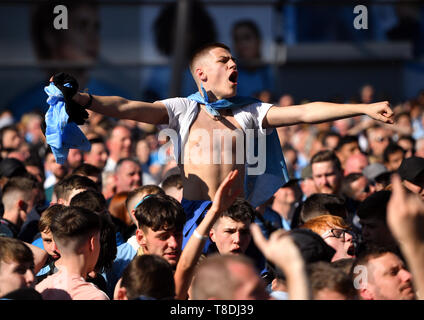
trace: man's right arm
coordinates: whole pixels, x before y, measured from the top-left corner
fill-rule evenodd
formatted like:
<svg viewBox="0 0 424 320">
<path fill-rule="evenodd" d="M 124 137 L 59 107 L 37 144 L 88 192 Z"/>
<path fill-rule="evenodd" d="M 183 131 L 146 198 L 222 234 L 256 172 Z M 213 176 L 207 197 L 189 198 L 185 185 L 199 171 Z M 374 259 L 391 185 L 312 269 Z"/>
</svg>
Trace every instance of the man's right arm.
<svg viewBox="0 0 424 320">
<path fill-rule="evenodd" d="M 129 100 L 122 97 L 114 96 L 102 96 L 92 95 L 92 99 L 91 106 L 86 109 L 111 117 L 121 119 L 128 119 L 151 124 L 168 124 L 168 113 L 164 104 L 159 102 L 151 103 L 140 101 Z M 82 106 L 86 106 L 90 101 L 89 94 L 85 93 L 77 93 L 73 98 L 74 101 Z"/>
</svg>

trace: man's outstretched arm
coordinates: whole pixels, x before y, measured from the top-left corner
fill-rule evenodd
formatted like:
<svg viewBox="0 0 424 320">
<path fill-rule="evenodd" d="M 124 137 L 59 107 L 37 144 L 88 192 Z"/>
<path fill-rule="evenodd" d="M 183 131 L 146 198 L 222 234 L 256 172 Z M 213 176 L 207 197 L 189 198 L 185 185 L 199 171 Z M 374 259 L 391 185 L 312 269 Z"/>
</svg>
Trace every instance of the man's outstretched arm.
<svg viewBox="0 0 424 320">
<path fill-rule="evenodd" d="M 336 120 L 365 114 L 376 120 L 386 123 L 393 123 L 393 112 L 390 107 L 388 101 L 369 104 L 341 104 L 322 102 L 314 102 L 296 106 L 282 107 L 272 106 L 267 113 L 263 121 L 263 127 L 266 128 L 277 127 L 291 125 L 302 123 L 317 123 Z"/>
<path fill-rule="evenodd" d="M 74 93 L 78 88 L 78 82 L 69 74 L 60 73 L 50 78 L 50 82 L 55 84 L 60 89 L 64 95 L 66 101 L 66 96 L 71 95 L 67 98 L 72 98 L 73 101 L 87 109 L 108 116 L 120 119 L 128 119 L 153 124 L 168 124 L 168 114 L 165 105 L 159 102 L 151 103 L 129 100 L 122 97 L 114 96 L 101 96 L 91 95 L 92 99 L 90 103 L 90 95 L 87 93 L 78 92 Z M 65 85 L 67 84 L 72 84 L 69 86 Z"/>
<path fill-rule="evenodd" d="M 91 106 L 86 109 L 115 118 L 122 119 L 128 119 L 153 124 L 168 124 L 168 114 L 165 105 L 159 102 L 151 103 L 140 101 L 129 100 L 122 97 L 114 96 L 99 96 L 93 95 Z M 86 93 L 77 93 L 73 98 L 74 101 L 79 104 L 85 106 L 89 103 L 89 95 Z"/>
</svg>

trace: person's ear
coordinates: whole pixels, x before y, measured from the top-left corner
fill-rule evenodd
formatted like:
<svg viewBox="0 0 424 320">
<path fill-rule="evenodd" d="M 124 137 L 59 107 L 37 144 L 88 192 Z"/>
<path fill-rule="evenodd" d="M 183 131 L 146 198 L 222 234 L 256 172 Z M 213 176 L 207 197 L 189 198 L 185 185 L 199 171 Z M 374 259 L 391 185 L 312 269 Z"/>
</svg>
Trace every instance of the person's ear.
<svg viewBox="0 0 424 320">
<path fill-rule="evenodd" d="M 144 231 L 140 228 L 139 227 L 136 231 L 136 239 L 139 245 L 144 249 L 146 246 L 146 239 Z"/>
<path fill-rule="evenodd" d="M 28 208 L 28 204 L 23 200 L 19 199 L 21 200 L 18 200 L 18 205 L 19 209 L 25 212 L 27 212 Z"/>
<path fill-rule="evenodd" d="M 95 240 L 94 236 L 91 236 L 89 240 L 89 247 L 90 251 L 94 251 L 95 247 Z"/>
<path fill-rule="evenodd" d="M 207 76 L 203 69 L 199 67 L 197 69 L 196 67 L 195 73 L 199 80 L 201 80 L 203 82 L 207 81 Z"/>
<path fill-rule="evenodd" d="M 362 288 L 358 290 L 358 293 L 361 299 L 366 300 L 375 300 L 374 297 L 373 293 L 367 288 Z"/>
<path fill-rule="evenodd" d="M 215 238 L 216 240 L 215 236 L 215 232 L 214 228 L 211 228 L 209 232 L 209 236 L 212 241 L 213 242 L 215 243 L 216 242 Z"/>
</svg>

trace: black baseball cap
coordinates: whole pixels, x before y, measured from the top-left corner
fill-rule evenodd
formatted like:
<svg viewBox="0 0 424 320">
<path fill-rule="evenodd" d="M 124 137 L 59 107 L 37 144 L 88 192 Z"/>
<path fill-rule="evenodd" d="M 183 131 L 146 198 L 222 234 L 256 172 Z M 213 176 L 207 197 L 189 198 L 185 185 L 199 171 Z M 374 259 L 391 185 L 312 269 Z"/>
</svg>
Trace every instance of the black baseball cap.
<svg viewBox="0 0 424 320">
<path fill-rule="evenodd" d="M 402 180 L 406 180 L 414 184 L 421 184 L 424 180 L 424 158 L 414 156 L 409 158 L 403 159 L 401 164 L 397 171 L 400 176 Z"/>
</svg>

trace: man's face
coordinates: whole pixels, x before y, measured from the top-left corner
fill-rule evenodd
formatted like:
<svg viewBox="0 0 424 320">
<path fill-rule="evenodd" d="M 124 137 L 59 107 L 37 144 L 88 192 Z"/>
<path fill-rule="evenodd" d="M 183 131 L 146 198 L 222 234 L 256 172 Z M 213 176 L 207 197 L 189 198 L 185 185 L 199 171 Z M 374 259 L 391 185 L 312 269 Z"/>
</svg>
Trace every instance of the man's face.
<svg viewBox="0 0 424 320">
<path fill-rule="evenodd" d="M 139 228 L 136 232 L 137 241 L 143 249 L 144 253 L 149 254 L 155 254 L 161 256 L 167 260 L 171 264 L 174 268 L 178 262 L 181 252 L 183 236 L 182 235 L 182 231 L 161 229 L 154 231 L 150 228 Z"/>
<path fill-rule="evenodd" d="M 249 26 L 243 25 L 234 30 L 233 36 L 233 40 L 236 56 L 242 59 L 247 61 L 261 58 L 260 57 L 260 44 L 261 46 L 260 40 L 256 34 Z"/>
<path fill-rule="evenodd" d="M 341 182 L 342 176 L 341 171 L 330 161 L 326 161 L 322 162 L 312 163 L 312 175 L 317 189 L 319 193 L 334 194 L 338 194 L 340 189 Z"/>
<path fill-rule="evenodd" d="M 398 169 L 401 164 L 403 159 L 404 159 L 404 153 L 401 151 L 396 151 L 396 152 L 391 154 L 388 156 L 388 160 L 385 164 L 385 165 L 389 172 L 390 171 L 394 171 Z"/>
<path fill-rule="evenodd" d="M 366 177 L 363 176 L 358 179 L 354 181 L 350 184 L 350 186 L 353 192 L 352 197 L 355 200 L 359 201 L 363 201 L 370 195 L 374 192 L 374 187 L 370 185 Z"/>
<path fill-rule="evenodd" d="M 406 270 L 402 261 L 394 254 L 389 252 L 368 261 L 368 279 L 367 288 L 371 299 L 376 300 L 410 300 L 415 299 L 415 293 L 412 284 L 412 275 Z"/>
<path fill-rule="evenodd" d="M 34 282 L 35 277 L 33 272 L 34 266 L 32 262 L 24 263 L 19 263 L 15 261 L 0 261 L 0 297 L 1 297 L 13 291 L 21 288 L 34 287 L 35 283 Z"/>
<path fill-rule="evenodd" d="M 378 128 L 373 131 L 372 131 L 369 138 L 369 145 L 372 151 L 373 155 L 377 156 L 381 156 L 384 152 L 385 148 L 388 146 L 389 142 L 389 138 L 388 134 L 384 129 Z"/>
<path fill-rule="evenodd" d="M 43 243 L 44 248 L 47 253 L 55 260 L 57 260 L 59 257 L 60 259 L 60 255 L 57 251 L 56 245 L 54 241 L 52 233 L 49 231 L 43 231 L 42 233 L 41 231 L 41 236 Z"/>
<path fill-rule="evenodd" d="M 85 162 L 92 165 L 102 169 L 105 167 L 107 160 L 108 155 L 107 152 L 105 145 L 102 143 L 95 143 L 93 144 L 92 144 L 90 152 L 85 154 Z"/>
<path fill-rule="evenodd" d="M 216 97 L 218 99 L 228 98 L 236 95 L 237 85 L 237 76 L 238 76 L 236 63 L 230 52 L 222 48 L 215 48 L 210 50 L 208 55 L 202 59 L 203 63 L 202 62 L 205 79 L 202 83 L 206 91 L 211 91 Z"/>
<path fill-rule="evenodd" d="M 132 161 L 124 161 L 121 166 L 116 173 L 115 178 L 116 176 L 116 192 L 131 191 L 142 185 L 142 174 L 140 166 Z"/>
<path fill-rule="evenodd" d="M 340 227 L 330 227 L 324 231 L 320 234 L 324 241 L 336 251 L 332 259 L 332 262 L 342 259 L 348 258 L 354 258 L 354 249 L 355 249 L 353 241 L 353 236 L 345 230 Z M 341 232 L 344 230 L 344 234 Z"/>
<path fill-rule="evenodd" d="M 8 148 L 13 149 L 17 149 L 20 145 L 22 143 L 22 139 L 18 133 L 14 130 L 6 130 L 3 134 L 2 143 L 4 148 L 6 149 Z"/>
<path fill-rule="evenodd" d="M 220 217 L 215 226 L 211 229 L 210 234 L 211 239 L 216 245 L 220 254 L 244 254 L 251 240 L 251 236 L 249 228 L 250 226 L 250 222 L 242 222 L 236 221 L 231 218 L 227 217 Z"/>
<path fill-rule="evenodd" d="M 347 143 L 342 146 L 338 152 L 337 150 L 337 155 L 339 158 L 343 166 L 348 158 L 353 155 L 355 154 L 359 154 L 361 152 L 359 146 L 357 141 L 353 142 Z"/>
<path fill-rule="evenodd" d="M 258 275 L 255 270 L 251 266 L 241 263 L 233 262 L 228 265 L 233 279 L 239 283 L 238 287 L 234 290 L 232 300 L 265 300 L 269 298 L 268 294 L 266 293 L 265 286 L 262 279 Z"/>
<path fill-rule="evenodd" d="M 76 168 L 83 163 L 83 155 L 80 149 L 69 149 L 68 157 L 67 160 L 68 164 L 71 169 L 75 169 Z"/>
<path fill-rule="evenodd" d="M 69 26 L 69 32 L 66 32 L 63 36 L 64 38 L 61 46 L 54 48 L 57 52 L 58 58 L 67 60 L 78 61 L 91 61 L 97 59 L 99 53 L 100 39 L 99 35 L 100 21 L 99 13 L 96 7 L 88 5 L 80 5 L 74 9 L 70 15 Z"/>
<path fill-rule="evenodd" d="M 113 129 L 111 137 L 108 141 L 108 148 L 110 152 L 110 156 L 116 161 L 122 158 L 126 158 L 130 156 L 131 148 L 131 135 L 129 130 L 124 127 L 117 127 Z"/>
<path fill-rule="evenodd" d="M 55 177 L 59 180 L 63 178 L 67 173 L 67 166 L 56 163 L 55 159 L 53 154 L 49 153 L 46 157 L 45 164 L 45 170 L 50 172 L 54 174 Z"/>
</svg>

